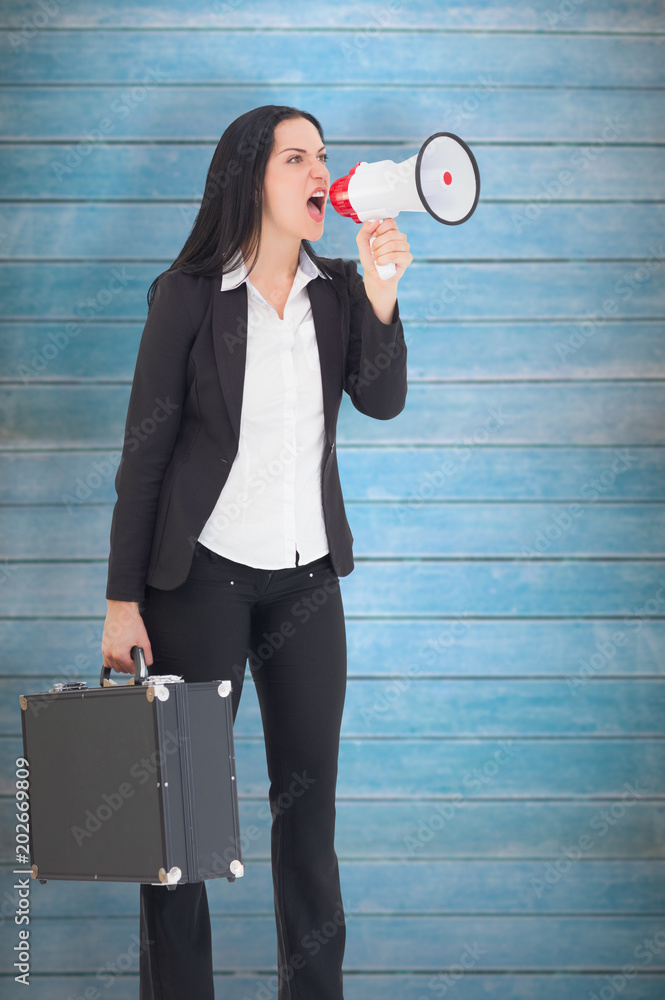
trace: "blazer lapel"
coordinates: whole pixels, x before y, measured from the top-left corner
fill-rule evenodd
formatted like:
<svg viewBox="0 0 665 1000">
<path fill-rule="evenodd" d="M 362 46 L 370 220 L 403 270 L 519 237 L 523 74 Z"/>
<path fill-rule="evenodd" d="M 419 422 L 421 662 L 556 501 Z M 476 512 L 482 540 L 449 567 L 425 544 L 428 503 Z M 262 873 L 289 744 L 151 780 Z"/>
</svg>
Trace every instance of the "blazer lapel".
<svg viewBox="0 0 665 1000">
<path fill-rule="evenodd" d="M 214 351 L 219 378 L 234 435 L 239 442 L 246 359 L 247 331 L 247 287 L 245 282 L 233 289 L 221 291 L 217 279 L 213 284 L 212 330 Z M 310 299 L 319 353 L 322 385 L 325 433 L 328 439 L 332 436 L 332 426 L 337 413 L 343 382 L 344 351 L 338 302 L 330 279 L 316 277 L 307 283 L 306 288 Z"/>
<path fill-rule="evenodd" d="M 239 440 L 246 357 L 247 331 L 247 287 L 245 282 L 233 289 L 222 292 L 219 287 L 219 280 L 215 279 L 213 286 L 213 301 L 212 322 L 213 344 L 217 368 L 222 390 L 236 442 Z"/>
<path fill-rule="evenodd" d="M 310 299 L 319 353 L 323 395 L 324 421 L 326 440 L 334 438 L 333 425 L 336 421 L 343 385 L 344 349 L 341 325 L 340 307 L 331 280 L 319 277 L 310 281 L 306 286 Z"/>
</svg>

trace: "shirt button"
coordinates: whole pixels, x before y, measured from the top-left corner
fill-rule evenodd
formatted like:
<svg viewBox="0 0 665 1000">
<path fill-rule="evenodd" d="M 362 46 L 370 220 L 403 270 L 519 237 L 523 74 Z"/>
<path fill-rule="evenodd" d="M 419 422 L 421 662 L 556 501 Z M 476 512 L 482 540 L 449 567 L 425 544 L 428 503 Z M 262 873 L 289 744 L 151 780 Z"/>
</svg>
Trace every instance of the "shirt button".
<svg viewBox="0 0 665 1000">
<path fill-rule="evenodd" d="M 331 454 L 335 446 L 335 443 L 333 442 L 330 447 Z"/>
</svg>

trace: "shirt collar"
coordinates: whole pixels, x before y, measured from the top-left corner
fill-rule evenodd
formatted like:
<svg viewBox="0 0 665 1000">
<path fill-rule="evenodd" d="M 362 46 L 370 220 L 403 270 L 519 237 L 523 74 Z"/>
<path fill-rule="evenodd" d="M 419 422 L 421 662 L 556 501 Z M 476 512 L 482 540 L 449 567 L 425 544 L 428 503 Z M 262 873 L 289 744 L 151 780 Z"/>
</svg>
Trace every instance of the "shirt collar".
<svg viewBox="0 0 665 1000">
<path fill-rule="evenodd" d="M 238 262 L 233 269 L 223 274 L 220 290 L 227 291 L 237 287 L 247 279 L 247 270 L 241 251 L 235 258 Z M 328 278 L 326 274 L 319 269 L 301 246 L 299 254 L 299 263 L 296 275 L 296 282 L 300 276 L 301 271 L 306 279 L 303 284 L 316 277 Z"/>
</svg>

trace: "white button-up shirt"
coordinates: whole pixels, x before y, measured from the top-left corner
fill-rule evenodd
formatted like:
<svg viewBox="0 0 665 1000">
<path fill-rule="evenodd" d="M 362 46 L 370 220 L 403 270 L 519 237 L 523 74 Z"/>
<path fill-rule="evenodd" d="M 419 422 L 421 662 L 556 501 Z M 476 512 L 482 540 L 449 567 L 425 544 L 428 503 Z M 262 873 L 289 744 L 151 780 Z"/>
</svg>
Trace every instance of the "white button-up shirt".
<svg viewBox="0 0 665 1000">
<path fill-rule="evenodd" d="M 326 277 L 301 248 L 298 269 L 284 309 L 283 320 L 252 284 L 241 254 L 237 267 L 222 276 L 223 292 L 246 282 L 248 312 L 246 360 L 238 451 L 217 502 L 198 539 L 206 547 L 234 561 L 258 568 L 275 569 L 304 565 L 329 552 L 322 507 L 320 474 L 325 436 L 320 361 L 307 283 L 318 276 Z"/>
</svg>

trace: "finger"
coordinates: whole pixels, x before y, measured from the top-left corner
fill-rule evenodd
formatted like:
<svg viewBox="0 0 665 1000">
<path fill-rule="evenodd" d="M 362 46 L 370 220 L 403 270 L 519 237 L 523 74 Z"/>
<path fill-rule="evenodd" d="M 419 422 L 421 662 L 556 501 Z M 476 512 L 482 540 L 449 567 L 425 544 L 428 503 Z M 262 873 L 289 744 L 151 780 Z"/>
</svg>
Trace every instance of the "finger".
<svg viewBox="0 0 665 1000">
<path fill-rule="evenodd" d="M 390 218 L 386 218 L 380 221 L 378 220 L 366 220 L 362 225 L 359 233 L 369 239 L 369 236 L 376 236 L 397 228 L 395 220 Z"/>
<path fill-rule="evenodd" d="M 406 235 L 395 229 L 385 233 L 381 233 L 375 240 L 372 246 L 375 251 L 379 247 L 390 245 L 391 249 L 396 249 L 403 248 L 408 245 Z"/>
<path fill-rule="evenodd" d="M 385 238 L 392 239 L 399 234 L 395 220 L 391 218 L 386 218 L 378 225 L 371 235 L 372 235 L 378 238 Z"/>
<path fill-rule="evenodd" d="M 376 220 L 367 220 L 362 223 L 360 230 L 358 232 L 357 240 L 368 242 L 370 236 L 375 235 L 381 224 Z"/>
<path fill-rule="evenodd" d="M 390 252 L 376 259 L 376 263 L 380 265 L 392 263 L 402 271 L 410 264 L 413 258 L 411 254 L 407 252 L 403 253 L 394 253 Z"/>
<path fill-rule="evenodd" d="M 374 254 L 401 253 L 407 253 L 410 245 L 404 240 L 392 240 L 388 239 L 384 243 L 380 243 L 377 241 L 371 246 Z"/>
<path fill-rule="evenodd" d="M 111 660 L 111 662 L 115 671 L 125 673 L 135 673 L 135 665 L 133 659 L 134 658 L 126 657 L 121 658 L 117 656 Z"/>
</svg>

